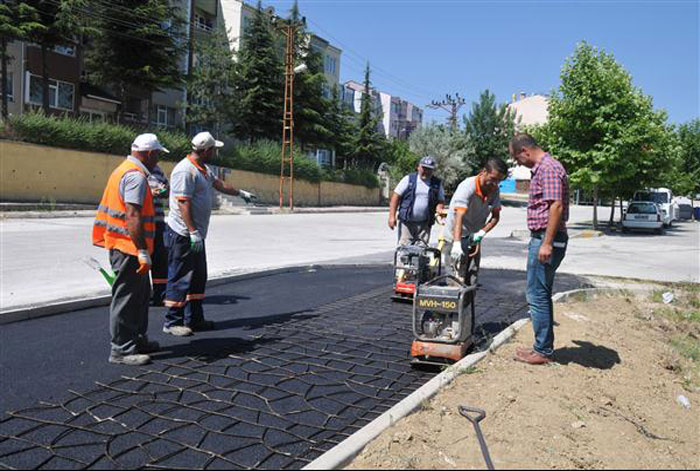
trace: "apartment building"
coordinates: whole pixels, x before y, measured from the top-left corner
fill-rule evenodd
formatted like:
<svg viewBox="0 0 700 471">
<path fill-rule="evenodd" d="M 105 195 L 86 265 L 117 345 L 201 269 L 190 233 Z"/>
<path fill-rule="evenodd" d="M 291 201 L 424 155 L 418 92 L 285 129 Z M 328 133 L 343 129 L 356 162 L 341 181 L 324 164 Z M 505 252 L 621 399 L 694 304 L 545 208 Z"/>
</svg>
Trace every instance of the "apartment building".
<svg viewBox="0 0 700 471">
<path fill-rule="evenodd" d="M 508 109 L 514 112 L 518 129 L 527 125 L 542 124 L 548 120 L 548 96 L 540 94 L 528 94 L 523 91 L 518 94 L 513 94 L 511 103 L 507 105 Z M 515 180 L 515 187 L 518 192 L 526 192 L 529 188 L 529 184 L 531 177 L 531 172 L 529 168 L 519 165 L 514 165 L 511 169 L 509 179 Z"/>
</svg>

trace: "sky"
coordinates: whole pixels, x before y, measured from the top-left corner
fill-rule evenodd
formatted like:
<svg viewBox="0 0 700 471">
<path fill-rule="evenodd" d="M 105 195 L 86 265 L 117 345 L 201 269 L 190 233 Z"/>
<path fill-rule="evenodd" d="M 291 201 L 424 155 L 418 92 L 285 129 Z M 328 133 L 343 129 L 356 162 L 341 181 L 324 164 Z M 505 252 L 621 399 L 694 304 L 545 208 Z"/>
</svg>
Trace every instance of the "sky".
<svg viewBox="0 0 700 471">
<path fill-rule="evenodd" d="M 340 69 L 341 81 L 352 80 L 362 81 L 365 64 L 369 61 L 373 86 L 423 107 L 435 99 L 458 92 L 468 101 L 459 114 L 466 114 L 485 88 L 496 94 L 498 102 L 509 102 L 513 93 L 549 93 L 560 85 L 560 69 L 582 39 L 612 55 L 632 76 L 634 85 L 653 98 L 654 107 L 667 110 L 670 123 L 681 123 L 699 117 L 699 27 L 700 15 L 699 0 L 627 1 L 580 1 L 364 0 L 299 0 L 299 7 L 312 31 L 343 50 Z M 285 16 L 294 0 L 266 0 L 263 6 L 273 6 L 278 14 Z M 445 122 L 447 112 L 425 109 L 424 122 Z"/>
</svg>

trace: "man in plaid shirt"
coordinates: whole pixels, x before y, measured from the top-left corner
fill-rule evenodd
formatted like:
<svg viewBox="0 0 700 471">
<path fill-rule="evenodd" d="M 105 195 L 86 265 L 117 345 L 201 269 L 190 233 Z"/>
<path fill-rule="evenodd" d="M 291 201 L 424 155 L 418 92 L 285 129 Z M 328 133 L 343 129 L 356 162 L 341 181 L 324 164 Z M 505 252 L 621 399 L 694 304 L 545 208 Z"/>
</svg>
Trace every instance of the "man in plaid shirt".
<svg viewBox="0 0 700 471">
<path fill-rule="evenodd" d="M 509 149 L 512 158 L 520 164 L 532 169 L 527 212 L 527 222 L 531 235 L 528 251 L 527 274 L 527 296 L 535 337 L 535 342 L 532 348 L 518 349 L 515 359 L 530 364 L 544 364 L 549 363 L 554 352 L 553 314 L 552 291 L 555 274 L 565 255 L 568 239 L 566 224 L 569 214 L 569 194 L 568 177 L 562 164 L 539 147 L 532 136 L 522 133 L 515 136 L 510 142 Z"/>
</svg>

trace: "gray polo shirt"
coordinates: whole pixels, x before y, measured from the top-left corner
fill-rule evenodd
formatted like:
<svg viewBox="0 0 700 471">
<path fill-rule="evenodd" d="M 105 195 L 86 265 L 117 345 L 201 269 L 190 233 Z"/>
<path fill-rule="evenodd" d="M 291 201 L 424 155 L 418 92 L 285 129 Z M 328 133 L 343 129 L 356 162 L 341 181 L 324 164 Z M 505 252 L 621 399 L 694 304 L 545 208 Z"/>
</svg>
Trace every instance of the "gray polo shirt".
<svg viewBox="0 0 700 471">
<path fill-rule="evenodd" d="M 191 213 L 194 225 L 204 239 L 207 235 L 212 206 L 213 184 L 216 180 L 216 176 L 208 166 L 204 165 L 204 171 L 200 170 L 189 158 L 184 158 L 173 169 L 170 180 L 170 190 L 168 224 L 173 231 L 185 237 L 189 237 L 189 231 L 183 219 L 178 203 L 178 199 L 187 199 L 191 201 Z"/>
<path fill-rule="evenodd" d="M 476 180 L 478 176 L 464 179 L 458 186 L 452 198 L 449 206 L 448 215 L 445 227 L 445 239 L 449 241 L 453 240 L 453 232 L 456 208 L 466 208 L 467 210 L 462 220 L 463 224 L 462 232 L 463 236 L 477 232 L 483 228 L 492 210 L 501 207 L 500 196 L 498 188 L 484 201 L 480 195 L 476 193 Z"/>
<path fill-rule="evenodd" d="M 418 176 L 417 178 L 414 203 L 410 220 L 410 222 L 421 222 L 426 221 L 430 218 L 429 209 L 429 192 L 430 188 L 429 181 L 425 181 Z M 397 185 L 393 192 L 400 196 L 407 190 L 409 182 L 409 175 L 405 175 Z M 444 201 L 445 199 L 444 190 L 442 184 L 440 184 L 438 197 L 438 201 Z"/>
<path fill-rule="evenodd" d="M 139 159 L 129 155 L 126 159 L 138 165 L 145 173 L 145 175 L 137 171 L 130 171 L 124 174 L 119 185 L 119 192 L 121 197 L 124 202 L 140 206 L 143 206 L 148 186 L 147 176 L 151 174 Z"/>
</svg>

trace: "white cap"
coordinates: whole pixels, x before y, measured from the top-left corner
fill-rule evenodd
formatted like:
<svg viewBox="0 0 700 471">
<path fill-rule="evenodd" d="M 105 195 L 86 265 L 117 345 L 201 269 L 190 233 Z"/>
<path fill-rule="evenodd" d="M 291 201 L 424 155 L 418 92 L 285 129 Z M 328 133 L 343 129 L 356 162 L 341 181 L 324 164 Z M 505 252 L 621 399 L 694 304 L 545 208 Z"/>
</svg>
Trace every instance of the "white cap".
<svg viewBox="0 0 700 471">
<path fill-rule="evenodd" d="M 215 139 L 209 132 L 204 131 L 199 133 L 195 135 L 191 142 L 194 150 L 204 150 L 214 146 L 218 148 L 223 147 L 224 143 Z"/>
<path fill-rule="evenodd" d="M 169 154 L 169 150 L 164 147 L 159 141 L 156 135 L 152 133 L 145 133 L 137 136 L 134 140 L 131 146 L 131 151 L 145 151 L 158 150 Z"/>
</svg>

